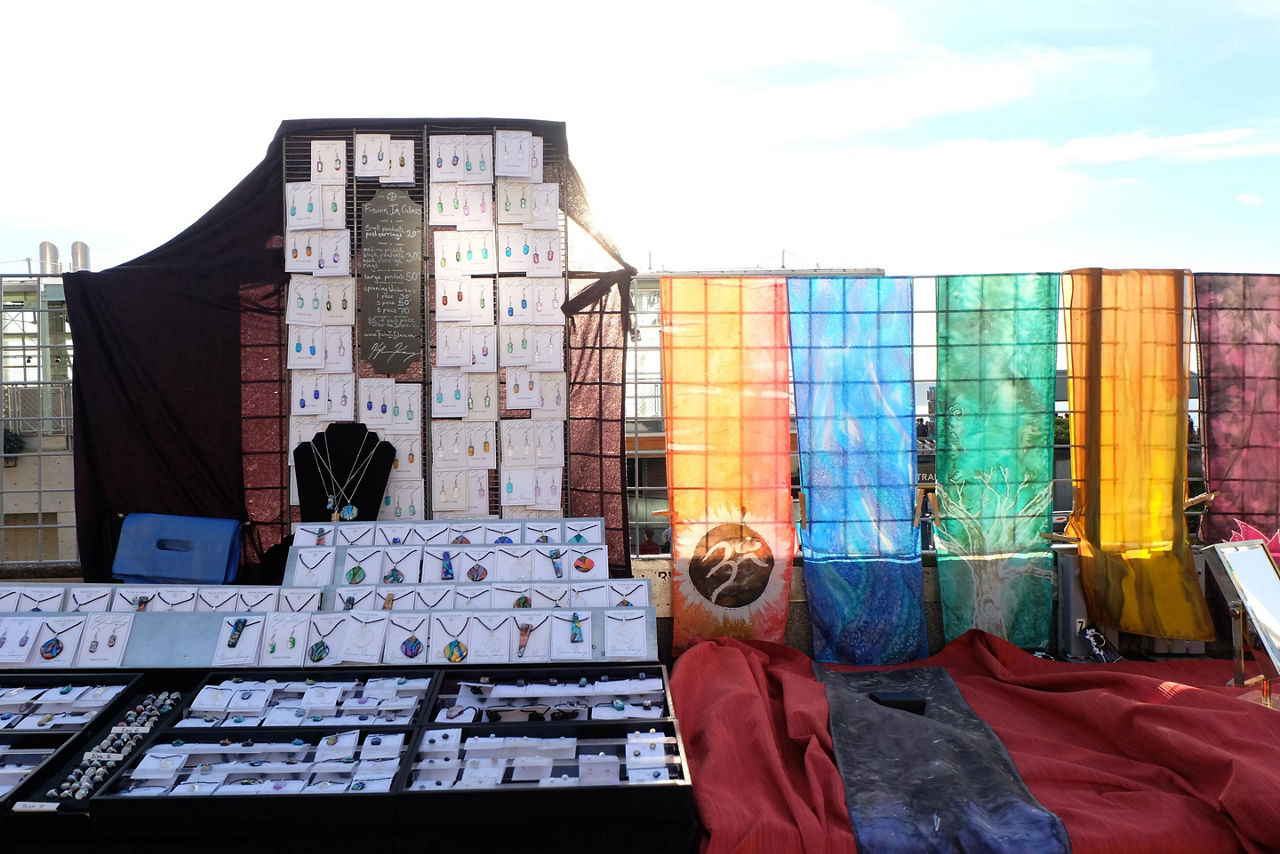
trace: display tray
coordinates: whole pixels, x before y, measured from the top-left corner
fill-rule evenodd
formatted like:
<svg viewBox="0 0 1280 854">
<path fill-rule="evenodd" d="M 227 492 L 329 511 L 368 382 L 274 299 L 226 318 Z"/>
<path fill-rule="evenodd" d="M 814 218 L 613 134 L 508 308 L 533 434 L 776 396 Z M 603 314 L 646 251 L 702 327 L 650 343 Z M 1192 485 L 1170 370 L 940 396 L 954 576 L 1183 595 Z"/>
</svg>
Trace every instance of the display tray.
<svg viewBox="0 0 1280 854">
<path fill-rule="evenodd" d="M 113 715 L 123 708 L 137 679 L 136 673 L 59 672 L 0 673 L 0 811 L 7 811 L 26 788 L 27 781 L 39 779 L 90 738 L 90 732 L 107 716 Z"/>
<path fill-rule="evenodd" d="M 145 750 L 169 721 L 177 719 L 190 696 L 190 690 L 199 675 L 167 673 L 141 675 L 125 673 L 99 674 L 99 685 L 122 685 L 118 695 L 78 736 L 15 789 L 11 796 L 9 822 L 17 824 L 57 814 L 83 813 L 89 809 L 92 795 L 101 790 L 116 776 L 135 752 Z M 68 673 L 64 676 L 79 678 L 87 674 Z M 22 678 L 25 674 L 6 674 L 7 677 Z"/>
<path fill-rule="evenodd" d="M 272 671 L 213 671 L 202 681 L 180 719 L 172 725 L 182 729 L 215 729 L 232 732 L 229 737 L 236 738 L 235 730 L 267 728 L 399 727 L 414 726 L 432 705 L 439 680 L 436 670 L 334 667 L 321 671 L 296 669 Z"/>
<path fill-rule="evenodd" d="M 534 667 L 502 666 L 444 671 L 430 719 L 436 724 L 577 722 L 626 721 L 654 721 L 672 717 L 665 669 L 660 665 L 596 664 L 578 666 L 550 665 Z"/>
<path fill-rule="evenodd" d="M 81 841 L 118 847 L 161 840 L 197 850 L 268 838 L 284 843 L 375 845 L 426 833 L 441 850 L 563 850 L 568 840 L 588 850 L 683 850 L 694 838 L 691 782 L 662 664 L 505 666 L 447 669 L 337 668 L 320 673 L 298 670 L 246 674 L 241 671 L 186 672 L 182 698 L 83 799 L 43 797 L 79 766 L 85 748 L 98 748 L 115 718 L 84 732 L 85 745 L 25 782 L 28 809 L 50 809 L 80 818 L 74 822 L 35 812 L 12 813 L 5 831 L 12 839 Z M 463 723 L 437 722 L 432 718 L 464 700 L 494 710 L 524 682 L 523 710 L 542 700 L 591 696 L 593 705 L 650 701 L 649 718 L 547 715 L 530 720 L 529 713 Z M 223 699 L 202 692 L 230 691 L 246 705 L 267 685 L 276 686 L 266 708 L 285 708 L 312 692 L 294 726 L 268 726 L 266 720 L 234 722 L 230 704 L 207 721 L 208 707 Z M 372 685 L 374 699 L 397 697 L 406 685 L 417 694 L 408 717 L 360 719 L 360 701 Z M 113 714 L 137 703 L 137 696 L 177 681 L 175 671 L 149 674 Z M 351 714 L 307 714 L 321 705 L 336 713 L 346 704 Z M 337 695 L 316 695 L 329 685 Z"/>
</svg>

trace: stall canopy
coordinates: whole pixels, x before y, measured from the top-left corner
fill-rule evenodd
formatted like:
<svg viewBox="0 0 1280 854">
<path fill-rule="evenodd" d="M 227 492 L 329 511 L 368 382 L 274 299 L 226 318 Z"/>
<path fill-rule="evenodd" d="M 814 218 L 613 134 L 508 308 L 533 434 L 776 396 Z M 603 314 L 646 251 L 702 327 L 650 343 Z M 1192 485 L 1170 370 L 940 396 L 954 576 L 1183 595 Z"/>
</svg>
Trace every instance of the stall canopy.
<svg viewBox="0 0 1280 854">
<path fill-rule="evenodd" d="M 622 413 L 622 367 L 629 326 L 631 268 L 593 220 L 581 178 L 568 158 L 565 124 L 559 122 L 472 118 L 454 119 L 299 120 L 282 122 L 263 159 L 228 195 L 177 237 L 137 259 L 102 272 L 79 272 L 65 275 L 67 306 L 77 352 L 73 384 L 75 491 L 80 556 L 86 581 L 107 581 L 123 516 L 135 512 L 231 518 L 249 523 L 245 563 L 269 566 L 263 557 L 289 534 L 287 371 L 283 352 L 284 326 L 283 196 L 286 140 L 302 138 L 350 139 L 355 132 L 421 136 L 425 133 L 489 133 L 495 128 L 526 130 L 545 139 L 546 181 L 559 181 L 561 211 L 587 232 L 620 267 L 609 272 L 570 270 L 568 345 L 570 349 L 569 513 L 605 516 L 612 573 L 628 574 L 625 522 Z M 574 396 L 589 391 L 590 407 Z"/>
</svg>

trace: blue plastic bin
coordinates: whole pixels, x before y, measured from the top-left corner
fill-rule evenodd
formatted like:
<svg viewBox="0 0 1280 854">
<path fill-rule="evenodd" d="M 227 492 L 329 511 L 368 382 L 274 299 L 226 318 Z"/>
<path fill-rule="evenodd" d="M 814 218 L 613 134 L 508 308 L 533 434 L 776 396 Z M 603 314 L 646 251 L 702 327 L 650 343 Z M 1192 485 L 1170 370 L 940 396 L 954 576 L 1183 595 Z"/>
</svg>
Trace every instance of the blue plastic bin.
<svg viewBox="0 0 1280 854">
<path fill-rule="evenodd" d="M 238 571 L 241 548 L 241 526 L 238 520 L 137 513 L 125 517 L 113 566 L 113 579 L 126 583 L 171 584 L 225 584 L 233 581 Z"/>
</svg>

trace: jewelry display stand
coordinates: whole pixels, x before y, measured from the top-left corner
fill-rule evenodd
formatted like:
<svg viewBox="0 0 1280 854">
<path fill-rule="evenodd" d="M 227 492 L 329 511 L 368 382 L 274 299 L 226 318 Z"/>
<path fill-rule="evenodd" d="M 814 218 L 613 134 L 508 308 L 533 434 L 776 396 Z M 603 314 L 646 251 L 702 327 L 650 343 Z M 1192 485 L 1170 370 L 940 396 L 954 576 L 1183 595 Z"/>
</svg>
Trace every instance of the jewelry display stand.
<svg viewBox="0 0 1280 854">
<path fill-rule="evenodd" d="M 396 453 L 394 445 L 379 438 L 378 434 L 359 423 L 338 423 L 329 425 L 309 441 L 298 444 L 293 451 L 294 469 L 297 480 L 301 515 L 304 522 L 324 522 L 335 521 L 352 507 L 355 515 L 343 518 L 372 520 L 376 518 Z"/>
<path fill-rule="evenodd" d="M 0 825 L 6 840 L 70 844 L 130 840 L 216 840 L 219 847 L 247 840 L 288 840 L 293 844 L 337 842 L 346 827 L 359 826 L 366 845 L 383 844 L 429 827 L 433 843 L 449 850 L 543 850 L 571 829 L 576 843 L 593 848 L 615 838 L 612 850 L 682 850 L 693 841 L 692 784 L 663 666 L 647 663 L 473 667 L 453 669 L 351 668 L 316 673 L 308 670 L 181 670 L 155 674 L 80 674 L 73 682 L 123 685 L 121 693 L 74 736 L 41 735 L 52 751 L 12 792 Z M 61 683 L 43 674 L 0 674 L 0 696 L 6 687 Z"/>
</svg>

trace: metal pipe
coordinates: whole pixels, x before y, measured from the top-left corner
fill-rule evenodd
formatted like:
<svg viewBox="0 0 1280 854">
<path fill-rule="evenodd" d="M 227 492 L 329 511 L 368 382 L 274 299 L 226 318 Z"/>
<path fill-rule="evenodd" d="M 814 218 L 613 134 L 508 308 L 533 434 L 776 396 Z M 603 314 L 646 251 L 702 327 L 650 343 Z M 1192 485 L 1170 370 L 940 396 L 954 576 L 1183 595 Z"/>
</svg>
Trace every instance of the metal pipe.
<svg viewBox="0 0 1280 854">
<path fill-rule="evenodd" d="M 41 275 L 56 275 L 61 273 L 59 258 L 59 252 L 57 246 L 51 242 L 45 241 L 40 244 L 39 248 Z"/>
<path fill-rule="evenodd" d="M 90 269 L 89 248 L 87 244 L 80 241 L 72 243 L 71 252 L 71 271 L 81 271 Z"/>
</svg>

